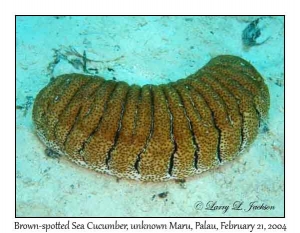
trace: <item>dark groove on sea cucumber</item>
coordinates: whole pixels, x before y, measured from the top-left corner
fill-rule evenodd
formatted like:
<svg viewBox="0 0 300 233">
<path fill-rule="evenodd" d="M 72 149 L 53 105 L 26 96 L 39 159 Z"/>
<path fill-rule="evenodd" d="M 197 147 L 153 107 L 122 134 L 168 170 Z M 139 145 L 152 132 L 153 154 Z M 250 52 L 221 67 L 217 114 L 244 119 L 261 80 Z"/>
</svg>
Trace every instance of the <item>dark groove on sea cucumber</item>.
<svg viewBox="0 0 300 233">
<path fill-rule="evenodd" d="M 197 171 L 198 169 L 198 160 L 199 146 L 195 138 L 195 134 L 193 129 L 193 125 L 187 113 L 185 105 L 184 105 L 182 97 L 180 92 L 174 87 L 175 92 L 178 94 L 180 100 L 180 104 L 182 105 L 185 116 L 187 119 L 189 126 L 190 131 L 192 135 L 192 139 L 194 147 L 195 147 L 194 158 L 194 166 Z"/>
<path fill-rule="evenodd" d="M 115 148 L 118 141 L 119 136 L 122 129 L 122 120 L 124 115 L 125 107 L 129 91 L 129 89 L 128 89 L 124 100 L 122 102 L 122 110 L 120 114 L 119 123 L 117 131 L 114 138 L 114 142 L 110 149 L 109 150 L 107 154 L 107 156 L 105 162 L 106 165 L 108 170 L 110 169 L 109 166 L 109 162 L 111 159 L 111 153 Z"/>
<path fill-rule="evenodd" d="M 169 102 L 166 96 L 165 91 L 162 87 L 162 92 L 164 96 L 166 103 L 167 108 L 170 116 L 170 132 L 171 140 L 174 146 L 174 148 L 171 154 L 170 159 L 169 167 L 168 172 L 169 175 L 172 176 L 172 172 L 174 167 L 174 163 L 175 155 L 177 151 L 177 145 L 176 141 L 174 137 L 173 124 L 174 124 L 173 119 L 173 115 L 169 106 Z"/>
<path fill-rule="evenodd" d="M 75 126 L 78 122 L 81 114 L 82 112 L 83 107 L 82 104 L 83 106 L 82 102 L 81 105 L 80 105 L 78 110 L 76 111 L 78 111 L 76 115 L 75 120 L 72 126 L 68 132 L 63 142 L 63 147 L 65 148 L 67 141 L 68 143 L 69 136 L 72 132 Z M 99 89 L 99 86 L 101 86 L 101 84 L 87 96 L 87 98 L 91 98 L 91 99 L 95 97 L 95 95 Z M 88 81 L 90 82 L 86 84 L 87 86 L 92 83 L 93 83 L 93 79 L 90 80 L 92 81 Z"/>
<path fill-rule="evenodd" d="M 204 101 L 210 110 L 212 121 L 214 125 L 214 126 L 218 132 L 218 136 L 217 149 L 217 157 L 220 163 L 222 162 L 220 146 L 221 138 L 222 137 L 221 132 L 222 132 L 220 128 L 217 125 L 214 120 L 215 118 L 214 112 L 213 111 L 207 101 L 201 93 L 196 89 L 192 86 L 188 85 L 188 87 L 193 89 L 196 93 L 198 93 Z"/>
<path fill-rule="evenodd" d="M 213 119 L 221 134 L 220 141 L 220 156 L 223 162 L 233 158 L 229 156 L 235 156 L 237 152 L 236 150 L 233 154 L 231 150 L 235 150 L 235 141 L 231 142 L 227 141 L 229 140 L 227 130 L 230 130 L 229 132 L 233 132 L 231 130 L 233 130 L 230 116 L 226 107 L 226 104 L 222 98 L 212 87 L 202 80 L 202 83 L 198 80 L 194 81 L 193 79 L 192 85 L 196 87 L 199 91 L 205 93 L 203 95 L 204 99 L 206 99 L 208 104 L 214 113 Z M 236 140 L 233 136 L 232 139 Z M 222 111 L 219 115 L 219 111 Z M 221 117 L 223 113 L 224 117 Z"/>
<path fill-rule="evenodd" d="M 140 152 L 137 156 L 134 166 L 135 169 L 138 174 L 140 174 L 139 168 L 139 164 L 141 159 L 141 153 L 143 152 Z"/>
<path fill-rule="evenodd" d="M 238 112 L 240 116 L 241 120 L 241 125 L 240 130 L 241 140 L 242 138 L 240 146 L 239 151 L 241 151 L 243 150 L 243 146 L 245 142 L 244 127 L 243 129 L 244 123 L 244 117 L 241 111 L 239 101 L 236 97 L 231 91 L 231 90 L 226 87 L 223 83 L 220 82 L 218 78 L 216 78 L 217 74 L 210 71 L 206 71 L 215 82 L 219 83 L 220 86 L 229 93 L 234 98 L 236 103 L 237 103 L 238 108 Z M 224 101 L 225 103 L 227 102 L 225 101 Z"/>
<path fill-rule="evenodd" d="M 192 91 L 191 87 L 187 85 L 184 85 L 184 88 L 188 91 L 189 95 L 187 95 L 190 103 L 193 108 L 194 112 L 195 113 L 198 120 L 201 121 L 203 120 L 203 116 L 201 115 L 199 110 L 195 104 L 193 99 L 191 91 Z M 197 144 L 199 148 L 199 152 L 198 152 L 202 157 L 199 157 L 199 155 L 197 155 L 198 162 L 203 157 L 201 148 L 201 146 L 203 147 L 207 145 L 199 145 L 197 142 Z M 212 120 L 212 112 L 208 105 L 207 104 L 204 98 L 200 95 L 199 95 L 203 100 L 206 104 L 210 114 Z M 210 122 L 212 123 L 214 128 L 216 128 L 216 127 L 213 121 Z M 219 131 L 218 133 L 218 138 L 219 136 Z M 195 90 L 194 90 L 195 92 L 197 91 Z"/>
<path fill-rule="evenodd" d="M 230 112 L 228 110 L 230 107 L 228 102 L 224 99 L 225 97 L 218 93 L 218 89 L 217 91 L 214 86 L 209 83 L 204 79 L 202 81 L 212 88 L 212 90 L 216 92 L 216 93 L 220 98 L 223 102 L 223 104 L 227 107 L 225 108 L 229 121 L 230 119 L 231 126 L 233 126 L 232 121 L 230 116 L 231 116 Z M 243 131 L 242 133 L 243 127 L 243 116 L 240 112 L 240 106 L 239 106 L 237 101 L 234 101 L 238 104 L 237 105 L 238 114 L 241 120 L 241 127 L 239 127 L 240 131 L 240 140 L 239 151 L 241 150 L 243 143 Z M 236 100 L 233 94 L 223 85 L 216 79 L 214 77 L 210 72 L 207 72 L 207 74 L 212 81 L 217 83 L 217 85 L 220 85 L 224 91 L 231 95 L 229 98 L 231 97 L 235 99 L 233 100 Z"/>
<path fill-rule="evenodd" d="M 218 136 L 219 134 L 217 145 L 218 145 L 217 148 L 217 157 L 220 163 L 222 163 L 221 150 L 220 151 L 221 137 L 222 137 L 221 133 L 221 129 L 215 125 L 216 128 L 218 132 Z M 214 117 L 214 112 L 211 112 L 212 114 L 213 119 L 215 116 Z"/>
<path fill-rule="evenodd" d="M 88 101 L 81 104 L 85 112 L 82 112 L 81 116 L 78 123 L 74 128 L 70 135 L 65 147 L 67 151 L 72 151 L 73 159 L 79 159 L 83 160 L 83 155 L 80 150 L 82 146 L 88 137 L 92 132 L 97 125 L 100 118 L 103 113 L 104 105 L 109 96 L 112 91 L 114 86 L 114 82 L 110 81 L 103 82 L 105 81 L 100 78 L 100 85 L 96 89 L 94 95 L 90 96 L 92 97 L 86 100 Z M 98 100 L 103 100 L 99 104 Z M 85 133 L 84 131 L 86 126 L 87 127 Z M 91 125 L 89 124 L 92 120 Z M 98 113 L 95 115 L 96 111 Z"/>
<path fill-rule="evenodd" d="M 66 143 L 70 134 L 74 128 L 78 121 L 79 117 L 80 113 L 81 115 L 82 106 L 80 106 L 78 110 L 76 115 L 75 120 L 72 126 L 67 134 L 63 143 L 63 147 L 65 148 Z"/>
<path fill-rule="evenodd" d="M 137 123 L 139 116 L 138 118 L 139 114 L 138 114 L 140 103 L 141 105 L 142 97 L 142 88 L 140 88 L 139 91 L 138 103 L 136 109 L 134 123 L 133 132 L 131 133 L 135 136 L 136 135 L 136 131 Z M 134 164 L 134 167 L 137 173 L 140 174 L 139 168 L 140 156 L 142 152 L 138 152 L 140 153 L 136 156 L 136 160 Z M 150 135 L 150 131 L 151 129 L 150 128 L 149 133 L 148 137 Z"/>
<path fill-rule="evenodd" d="M 103 113 L 100 118 L 97 126 L 96 127 L 84 142 L 82 146 L 79 150 L 79 154 L 83 154 L 81 153 L 85 151 L 84 150 L 86 146 L 86 144 L 88 144 L 89 143 L 91 139 L 98 130 L 101 124 L 103 116 L 107 109 L 107 105 L 114 92 L 115 91 L 118 84 L 116 83 L 113 89 L 105 103 Z"/>
<path fill-rule="evenodd" d="M 93 95 L 90 96 L 93 98 L 93 102 L 90 104 L 89 109 L 84 115 L 83 118 L 84 119 L 87 117 L 94 108 L 95 107 L 95 103 L 98 92 L 100 92 L 104 85 L 105 88 L 105 85 L 108 83 L 103 81 L 98 87 L 93 94 Z"/>
<path fill-rule="evenodd" d="M 153 134 L 154 130 L 154 100 L 152 87 L 150 84 L 149 89 L 150 93 L 151 107 L 151 123 L 150 127 L 149 134 L 143 148 L 141 150 L 137 155 L 137 158 L 134 166 L 138 174 L 140 174 L 139 165 L 140 162 L 142 158 L 142 154 L 146 151 Z"/>
<path fill-rule="evenodd" d="M 56 129 L 58 124 L 60 121 L 61 116 L 63 115 L 68 108 L 69 106 L 72 102 L 75 97 L 81 89 L 82 88 L 87 85 L 88 85 L 89 82 L 91 82 L 91 80 L 89 80 L 83 84 L 79 87 L 78 87 L 77 91 L 73 94 L 69 101 L 65 106 L 64 108 L 60 113 L 58 117 L 58 119 L 53 129 L 55 139 L 57 139 Z"/>
<path fill-rule="evenodd" d="M 220 94 L 208 83 L 203 79 L 201 79 L 202 83 L 203 84 L 212 91 L 213 91 L 215 96 L 219 99 L 222 105 L 225 106 L 226 106 L 226 103 Z M 226 114 L 226 117 L 231 126 L 232 126 L 232 123 L 230 119 L 230 114 L 228 113 L 228 109 L 225 107 L 224 106 L 224 110 Z M 217 118 L 212 118 L 215 119 Z M 204 98 L 205 100 L 205 97 Z M 208 105 L 209 107 L 209 104 Z"/>
<path fill-rule="evenodd" d="M 196 107 L 192 97 L 190 96 L 189 95 L 189 99 L 191 103 L 191 104 L 193 107 L 193 108 L 197 115 L 199 119 L 202 119 L 203 118 L 199 112 L 199 111 Z M 190 93 L 191 87 L 190 86 L 185 86 L 186 89 L 189 90 Z"/>
</svg>

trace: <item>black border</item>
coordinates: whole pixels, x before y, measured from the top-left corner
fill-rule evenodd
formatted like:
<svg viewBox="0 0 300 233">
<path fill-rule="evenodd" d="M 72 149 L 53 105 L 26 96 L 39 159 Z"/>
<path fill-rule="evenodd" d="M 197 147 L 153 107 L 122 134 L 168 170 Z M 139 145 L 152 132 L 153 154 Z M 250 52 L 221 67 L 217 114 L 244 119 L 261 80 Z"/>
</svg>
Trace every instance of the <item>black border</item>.
<svg viewBox="0 0 300 233">
<path fill-rule="evenodd" d="M 66 217 L 16 217 L 17 212 L 16 193 L 16 146 L 17 148 L 16 141 L 17 126 L 16 111 L 15 107 L 15 218 L 20 219 L 27 218 L 31 219 L 40 218 L 60 218 L 58 219 L 65 218 L 72 219 L 83 218 L 100 219 L 105 218 L 103 219 L 110 218 L 108 219 L 125 218 L 145 219 L 154 218 L 176 218 L 174 219 L 186 218 L 190 219 L 191 218 L 195 219 L 196 218 L 206 219 L 217 218 L 227 219 L 242 218 L 246 219 L 265 218 L 269 219 L 282 218 L 286 218 L 286 197 L 285 193 L 286 189 L 286 172 L 285 165 L 286 167 L 285 144 L 285 115 L 286 113 L 285 108 L 286 104 L 285 99 L 285 71 L 286 73 L 285 66 L 285 15 L 15 15 L 15 103 L 17 98 L 16 93 L 16 80 L 17 76 L 16 71 L 16 62 L 17 50 L 16 43 L 17 37 L 16 39 L 17 29 L 17 17 L 20 16 L 46 16 L 44 17 L 51 16 L 92 16 L 119 16 L 123 17 L 130 16 L 213 16 L 217 17 L 224 16 L 258 16 L 256 17 L 263 16 L 279 16 L 284 17 L 284 216 L 282 217 L 221 217 L 223 216 L 215 217 L 207 217 L 203 216 L 203 217 L 199 216 L 195 217 L 171 217 L 173 216 L 167 217 Z"/>
</svg>

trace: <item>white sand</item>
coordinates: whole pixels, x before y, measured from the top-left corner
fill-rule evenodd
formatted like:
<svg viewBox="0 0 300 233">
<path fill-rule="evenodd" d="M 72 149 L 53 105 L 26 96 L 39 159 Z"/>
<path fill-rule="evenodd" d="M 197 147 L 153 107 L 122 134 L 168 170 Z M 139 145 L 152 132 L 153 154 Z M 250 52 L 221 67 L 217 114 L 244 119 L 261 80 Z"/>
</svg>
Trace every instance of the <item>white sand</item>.
<svg viewBox="0 0 300 233">
<path fill-rule="evenodd" d="M 183 186 L 174 182 L 154 183 L 146 183 L 124 180 L 117 181 L 116 178 L 101 174 L 79 167 L 64 159 L 51 159 L 44 154 L 45 148 L 35 134 L 31 116 L 32 105 L 25 116 L 23 110 L 17 110 L 17 216 L 232 216 L 284 216 L 284 115 L 283 82 L 283 61 L 284 57 L 283 42 L 283 17 L 271 17 L 266 20 L 266 27 L 263 31 L 271 38 L 264 44 L 247 49 L 242 46 L 241 33 L 248 23 L 257 17 L 76 17 L 64 17 L 57 19 L 53 17 L 17 17 L 17 105 L 24 105 L 29 95 L 33 97 L 48 83 L 50 78 L 47 74 L 47 66 L 53 59 L 53 50 L 65 46 L 72 46 L 81 53 L 86 50 L 88 59 L 109 60 L 124 56 L 120 61 L 101 64 L 99 75 L 109 79 L 113 77 L 130 83 L 145 84 L 165 83 L 182 78 L 196 71 L 213 57 L 222 54 L 238 55 L 251 62 L 264 77 L 269 88 L 271 97 L 271 105 L 268 123 L 269 132 L 260 134 L 249 151 L 231 163 L 188 180 Z M 225 214 L 220 210 L 196 210 L 194 206 L 199 200 L 205 204 L 210 201 L 217 201 L 217 205 L 231 205 L 236 201 L 243 201 L 245 209 L 251 201 L 261 205 L 275 206 L 274 210 L 239 211 L 229 210 Z M 62 60 L 53 71 L 55 75 L 72 72 L 81 72 Z M 168 191 L 167 197 L 161 199 L 157 194 Z M 107 71 L 107 67 L 114 68 L 114 72 Z"/>
</svg>

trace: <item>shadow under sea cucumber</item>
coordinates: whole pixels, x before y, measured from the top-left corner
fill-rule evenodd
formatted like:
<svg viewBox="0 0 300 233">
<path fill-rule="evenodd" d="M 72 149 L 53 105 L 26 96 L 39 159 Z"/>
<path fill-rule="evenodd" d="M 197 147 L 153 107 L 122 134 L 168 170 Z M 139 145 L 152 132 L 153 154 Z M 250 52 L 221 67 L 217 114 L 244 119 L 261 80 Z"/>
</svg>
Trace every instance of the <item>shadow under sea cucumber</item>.
<svg viewBox="0 0 300 233">
<path fill-rule="evenodd" d="M 61 75 L 51 82 L 37 95 L 33 109 L 33 118 L 38 136 L 50 148 L 80 165 L 121 178 L 127 178 L 146 181 L 163 181 L 171 179 L 182 179 L 213 168 L 233 159 L 244 151 L 253 142 L 257 135 L 260 121 L 267 117 L 270 102 L 269 91 L 262 77 L 250 63 L 236 56 L 224 55 L 214 58 L 198 71 L 184 79 L 161 85 L 130 86 L 124 82 L 108 81 L 100 77 L 77 74 L 69 74 Z"/>
</svg>

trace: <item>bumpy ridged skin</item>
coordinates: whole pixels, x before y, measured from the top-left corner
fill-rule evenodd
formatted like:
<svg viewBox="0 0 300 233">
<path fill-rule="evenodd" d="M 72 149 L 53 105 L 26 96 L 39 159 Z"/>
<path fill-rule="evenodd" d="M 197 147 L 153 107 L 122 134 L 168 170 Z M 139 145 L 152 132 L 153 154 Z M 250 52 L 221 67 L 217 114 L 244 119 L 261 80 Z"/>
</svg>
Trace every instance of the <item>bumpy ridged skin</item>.
<svg viewBox="0 0 300 233">
<path fill-rule="evenodd" d="M 163 181 L 171 179 L 182 179 L 218 166 L 224 162 L 232 160 L 248 147 L 253 142 L 257 135 L 260 121 L 267 117 L 270 102 L 268 89 L 259 73 L 247 61 L 235 56 L 223 55 L 215 58 L 194 74 L 176 82 L 163 85 L 146 85 L 142 87 L 135 85 L 130 86 L 123 82 L 107 81 L 102 78 L 77 74 L 68 74 L 60 76 L 46 86 L 36 97 L 33 110 L 33 117 L 39 137 L 51 149 L 66 156 L 73 161 L 83 166 L 119 177 L 147 181 Z"/>
</svg>

